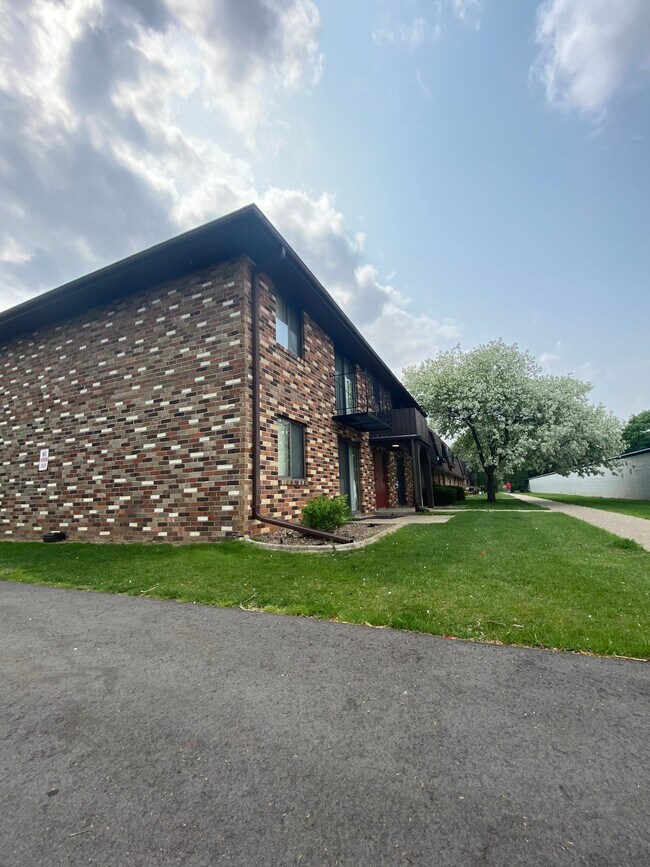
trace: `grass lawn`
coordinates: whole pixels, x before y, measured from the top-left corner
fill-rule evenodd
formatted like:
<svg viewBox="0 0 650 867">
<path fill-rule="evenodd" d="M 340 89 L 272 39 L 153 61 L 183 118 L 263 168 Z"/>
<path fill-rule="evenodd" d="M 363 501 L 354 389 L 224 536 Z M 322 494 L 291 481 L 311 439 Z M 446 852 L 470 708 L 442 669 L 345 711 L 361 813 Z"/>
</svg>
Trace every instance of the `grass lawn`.
<svg viewBox="0 0 650 867">
<path fill-rule="evenodd" d="M 505 493 L 496 493 L 496 503 L 488 503 L 486 494 L 468 496 L 465 501 L 457 503 L 453 508 L 480 509 L 486 509 L 501 510 L 506 509 L 525 510 L 529 509 L 538 510 L 543 510 L 543 507 L 520 500 L 513 496 Z"/>
<path fill-rule="evenodd" d="M 411 525 L 360 551 L 315 555 L 267 551 L 243 542 L 181 546 L 14 543 L 0 542 L 0 579 L 150 596 L 219 605 L 245 607 L 477 639 L 496 639 L 504 642 L 639 657 L 650 656 L 650 555 L 639 546 L 564 515 L 491 514 L 486 512 L 460 513 L 445 525 Z"/>
<path fill-rule="evenodd" d="M 650 520 L 650 500 L 630 500 L 610 498 L 590 497 L 572 495 L 531 493 L 531 496 L 552 500 L 558 502 L 589 507 L 638 517 Z"/>
</svg>

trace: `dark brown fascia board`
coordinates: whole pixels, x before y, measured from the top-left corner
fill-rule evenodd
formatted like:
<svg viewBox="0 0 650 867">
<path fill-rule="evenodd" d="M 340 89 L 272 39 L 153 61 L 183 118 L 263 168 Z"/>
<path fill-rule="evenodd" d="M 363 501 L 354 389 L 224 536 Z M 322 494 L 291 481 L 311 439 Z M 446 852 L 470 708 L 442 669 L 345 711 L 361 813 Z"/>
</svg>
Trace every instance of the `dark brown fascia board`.
<svg viewBox="0 0 650 867">
<path fill-rule="evenodd" d="M 28 300 L 0 314 L 0 342 L 37 329 L 168 280 L 173 280 L 221 261 L 248 255 L 261 271 L 268 273 L 276 286 L 284 292 L 284 281 L 291 299 L 299 302 L 334 339 L 342 343 L 342 349 L 377 376 L 390 390 L 398 405 L 421 408 L 341 309 L 301 259 L 257 206 L 253 203 L 240 209 Z"/>
<path fill-rule="evenodd" d="M 122 294 L 127 295 L 153 284 L 153 280 L 142 279 L 133 283 L 130 291 L 119 293 L 119 282 L 122 277 L 135 274 L 142 277 L 147 265 L 179 251 L 212 232 L 219 231 L 246 216 L 255 206 L 247 206 L 239 210 L 172 238 L 53 289 L 40 294 L 10 309 L 0 313 L 0 339 L 15 336 L 31 329 L 33 320 L 39 312 L 49 311 L 51 318 L 45 321 L 55 321 L 66 316 L 57 316 L 63 307 L 68 313 L 71 301 L 79 299 L 79 312 L 96 306 L 104 302 L 89 297 L 90 291 L 104 288 L 118 290 L 107 294 L 106 300 L 113 300 Z"/>
<path fill-rule="evenodd" d="M 399 395 L 403 401 L 403 406 L 414 406 L 425 415 L 424 411 L 363 336 L 299 256 L 289 245 L 261 211 L 254 205 L 261 222 L 280 250 L 284 250 L 284 259 L 290 263 L 301 279 L 307 283 L 314 294 L 330 314 L 331 324 L 337 323 L 340 330 L 345 330 L 350 344 L 356 349 L 352 354 L 353 359 L 364 364 L 371 372 L 376 374 L 390 389 L 393 396 Z M 325 329 L 332 337 L 337 337 L 326 326 Z M 264 268 L 269 271 L 269 276 L 273 277 L 272 268 Z M 324 324 L 317 315 L 315 319 L 322 325 Z M 278 282 L 274 280 L 276 287 L 280 288 Z M 258 263 L 263 268 L 265 263 Z"/>
</svg>

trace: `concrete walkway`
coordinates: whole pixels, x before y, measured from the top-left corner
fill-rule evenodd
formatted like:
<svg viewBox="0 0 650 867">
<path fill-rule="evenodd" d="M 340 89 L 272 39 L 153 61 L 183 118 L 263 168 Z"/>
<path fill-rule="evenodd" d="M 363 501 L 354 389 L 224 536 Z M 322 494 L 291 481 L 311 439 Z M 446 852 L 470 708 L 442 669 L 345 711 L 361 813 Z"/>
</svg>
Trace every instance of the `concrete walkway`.
<svg viewBox="0 0 650 867">
<path fill-rule="evenodd" d="M 600 528 L 625 538 L 634 540 L 648 551 L 650 551 L 650 521 L 632 516 L 582 506 L 572 505 L 521 494 L 512 495 L 524 501 L 542 506 L 553 512 L 561 512 L 589 523 Z"/>
</svg>

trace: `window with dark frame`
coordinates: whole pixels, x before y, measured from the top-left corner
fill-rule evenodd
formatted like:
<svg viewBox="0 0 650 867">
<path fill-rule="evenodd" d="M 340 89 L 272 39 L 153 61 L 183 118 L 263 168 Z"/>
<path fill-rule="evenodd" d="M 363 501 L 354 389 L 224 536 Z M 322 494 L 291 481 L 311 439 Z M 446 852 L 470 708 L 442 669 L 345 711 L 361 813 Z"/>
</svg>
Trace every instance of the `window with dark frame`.
<svg viewBox="0 0 650 867">
<path fill-rule="evenodd" d="M 359 511 L 361 507 L 360 462 L 359 444 L 340 437 L 338 442 L 339 458 L 339 475 L 340 493 L 347 497 L 350 508 L 353 512 Z"/>
<path fill-rule="evenodd" d="M 281 296 L 276 294 L 276 340 L 283 347 L 297 356 L 301 358 L 302 352 L 301 313 L 290 306 L 286 302 Z"/>
<path fill-rule="evenodd" d="M 335 353 L 335 387 L 336 409 L 337 414 L 342 414 L 354 411 L 356 403 L 356 394 L 355 371 L 354 364 L 347 358 L 337 351 Z"/>
<path fill-rule="evenodd" d="M 277 420 L 278 444 L 278 476 L 282 478 L 305 479 L 304 436 L 304 426 L 280 416 Z"/>
</svg>

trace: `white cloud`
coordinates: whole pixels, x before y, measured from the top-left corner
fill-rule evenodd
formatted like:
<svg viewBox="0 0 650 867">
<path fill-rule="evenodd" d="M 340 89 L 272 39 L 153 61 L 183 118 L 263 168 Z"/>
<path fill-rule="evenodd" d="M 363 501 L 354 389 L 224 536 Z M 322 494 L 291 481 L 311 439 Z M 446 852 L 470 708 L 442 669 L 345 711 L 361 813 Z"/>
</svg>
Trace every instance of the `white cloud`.
<svg viewBox="0 0 650 867">
<path fill-rule="evenodd" d="M 543 352 L 539 357 L 539 362 L 542 367 L 550 369 L 556 368 L 562 360 L 563 354 L 563 347 L 562 342 L 559 340 L 555 342 L 554 352 Z"/>
<path fill-rule="evenodd" d="M 396 371 L 406 365 L 417 362 L 457 340 L 463 329 L 452 319 L 439 320 L 427 314 L 415 315 L 407 310 L 409 299 L 388 282 L 382 282 L 376 267 L 364 261 L 364 237 L 359 234 L 352 236 L 348 233 L 343 214 L 337 210 L 332 197 L 325 194 L 315 199 L 300 191 L 284 190 L 272 188 L 259 199 L 261 207 L 382 357 Z"/>
<path fill-rule="evenodd" d="M 2 307 L 24 297 L 231 209 L 255 196 L 251 161 L 259 129 L 264 127 L 266 151 L 274 144 L 267 122 L 276 95 L 317 81 L 322 61 L 318 48 L 319 15 L 311 0 L 251 0 L 244 6 L 237 0 L 71 0 L 62 2 L 0 0 L 0 102 L 4 119 L 0 132 L 0 225 L 11 226 L 12 238 L 0 270 Z"/>
<path fill-rule="evenodd" d="M 579 377 L 587 380 L 593 383 L 605 384 L 614 382 L 617 376 L 617 370 L 613 367 L 598 367 L 588 361 L 580 365 L 579 370 Z M 649 365 L 646 362 L 646 367 Z"/>
<path fill-rule="evenodd" d="M 650 3 L 646 0 L 547 0 L 537 9 L 536 43 L 542 48 L 532 72 L 543 85 L 547 101 L 553 106 L 569 110 L 576 109 L 584 113 L 599 114 L 620 91 L 650 81 Z"/>
<path fill-rule="evenodd" d="M 482 4 L 481 0 L 451 0 L 451 5 L 454 12 L 461 21 L 473 27 L 477 30 L 480 28 L 482 9 Z"/>
<path fill-rule="evenodd" d="M 389 301 L 385 306 L 381 316 L 361 327 L 361 331 L 369 342 L 376 347 L 385 361 L 398 375 L 405 366 L 421 362 L 424 358 L 433 357 L 441 348 L 447 348 L 461 337 L 463 329 L 455 321 L 448 319 L 439 320 L 427 314 L 413 315 Z"/>
<path fill-rule="evenodd" d="M 542 353 L 539 358 L 539 361 L 542 366 L 551 368 L 556 366 L 561 360 L 561 356 L 557 354 L 549 353 Z"/>
<path fill-rule="evenodd" d="M 446 12 L 477 31 L 480 27 L 482 8 L 482 0 L 439 0 L 436 4 L 432 4 L 428 17 L 419 16 L 411 20 L 396 20 L 397 12 L 391 14 L 384 12 L 381 16 L 379 25 L 372 31 L 372 38 L 376 45 L 380 47 L 394 44 L 405 47 L 411 53 L 423 46 L 431 45 L 439 39 L 443 31 L 443 22 Z"/>
<path fill-rule="evenodd" d="M 395 42 L 395 32 L 383 26 L 372 31 L 372 38 L 376 45 L 381 46 Z"/>
<path fill-rule="evenodd" d="M 0 261 L 18 264 L 26 263 L 29 259 L 29 254 L 8 232 L 3 232 L 0 244 Z"/>
<path fill-rule="evenodd" d="M 400 39 L 407 47 L 410 52 L 412 52 L 425 43 L 430 43 L 435 41 L 439 38 L 441 30 L 440 25 L 436 24 L 432 26 L 423 18 L 418 18 L 411 23 L 400 27 Z"/>
<path fill-rule="evenodd" d="M 4 114 L 0 133 L 0 225 L 11 227 L 10 233 L 0 234 L 0 309 L 255 200 L 380 352 L 396 366 L 416 361 L 458 335 L 456 323 L 408 313 L 406 298 L 366 260 L 363 234 L 350 231 L 332 196 L 271 187 L 260 190 L 255 173 L 256 154 L 274 147 L 274 106 L 283 94 L 315 86 L 321 73 L 322 57 L 318 47 L 319 14 L 312 0 L 147 0 L 65 0 L 61 2 L 0 0 L 4 28 L 0 32 L 0 103 Z M 420 30 L 413 30 L 410 38 L 417 44 Z"/>
</svg>

